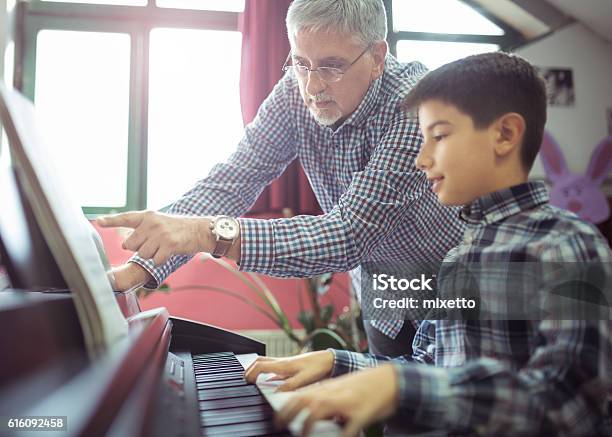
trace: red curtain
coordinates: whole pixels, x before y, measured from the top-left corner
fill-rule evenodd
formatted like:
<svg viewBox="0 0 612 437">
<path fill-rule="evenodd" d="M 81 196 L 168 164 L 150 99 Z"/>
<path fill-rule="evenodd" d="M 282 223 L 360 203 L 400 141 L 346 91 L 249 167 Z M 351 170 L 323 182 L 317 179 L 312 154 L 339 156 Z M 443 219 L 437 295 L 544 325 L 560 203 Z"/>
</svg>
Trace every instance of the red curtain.
<svg viewBox="0 0 612 437">
<path fill-rule="evenodd" d="M 245 10 L 240 19 L 240 27 L 242 34 L 242 51 L 240 85 L 240 92 L 243 120 L 246 125 L 253 120 L 260 105 L 271 91 L 282 75 L 281 68 L 290 49 L 284 20 L 291 0 L 245 0 Z M 288 166 L 283 174 L 265 189 L 251 210 L 251 213 L 282 213 L 287 208 L 291 209 L 292 214 L 317 214 L 321 211 L 300 163 L 296 160 Z"/>
</svg>

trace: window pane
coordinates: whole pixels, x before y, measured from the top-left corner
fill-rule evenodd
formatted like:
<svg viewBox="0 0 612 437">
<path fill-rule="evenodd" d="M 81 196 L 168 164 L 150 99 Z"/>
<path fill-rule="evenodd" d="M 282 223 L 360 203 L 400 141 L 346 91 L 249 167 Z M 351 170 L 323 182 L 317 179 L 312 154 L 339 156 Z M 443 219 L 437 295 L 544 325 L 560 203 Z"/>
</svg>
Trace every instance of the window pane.
<svg viewBox="0 0 612 437">
<path fill-rule="evenodd" d="M 244 11 L 244 6 L 245 0 L 157 0 L 156 3 L 159 7 L 183 9 L 205 10 L 240 12 Z"/>
<path fill-rule="evenodd" d="M 41 0 L 44 1 L 51 2 L 74 3 L 96 4 L 113 5 L 118 5 L 141 6 L 147 6 L 147 0 Z"/>
<path fill-rule="evenodd" d="M 35 101 L 38 112 L 55 149 L 53 153 L 66 184 L 74 189 L 73 197 L 79 200 L 82 206 L 97 206 L 120 207 L 126 204 L 129 103 L 130 55 L 130 38 L 129 34 L 44 30 L 38 34 L 37 47 Z"/>
<path fill-rule="evenodd" d="M 392 7 L 394 31 L 405 31 L 439 33 L 460 34 L 503 35 L 503 30 L 470 7 L 458 0 L 433 0 L 419 1 L 393 0 Z"/>
<path fill-rule="evenodd" d="M 4 56 L 4 85 L 12 89 L 14 62 L 14 42 L 10 41 L 6 46 Z M 4 126 L 1 126 L 0 149 L 0 167 L 8 167 L 11 163 L 9 151 L 8 147 L 9 145 Z"/>
<path fill-rule="evenodd" d="M 8 168 L 11 164 L 11 160 L 9 151 L 8 146 L 9 145 L 5 130 L 2 127 L 1 134 L 0 157 L 0 168 Z"/>
<path fill-rule="evenodd" d="M 150 40 L 150 77 L 148 173 L 148 208 L 157 209 L 175 200 L 209 172 L 214 164 L 225 160 L 235 148 L 243 133 L 243 128 L 239 97 L 239 83 L 241 47 L 241 36 L 240 32 L 176 29 L 160 29 L 152 30 Z"/>
<path fill-rule="evenodd" d="M 475 54 L 495 51 L 499 50 L 499 46 L 494 44 L 468 43 L 408 40 L 400 40 L 397 44 L 397 59 L 403 62 L 419 61 L 426 65 L 429 69 L 434 69 L 449 62 L 471 55 Z"/>
</svg>

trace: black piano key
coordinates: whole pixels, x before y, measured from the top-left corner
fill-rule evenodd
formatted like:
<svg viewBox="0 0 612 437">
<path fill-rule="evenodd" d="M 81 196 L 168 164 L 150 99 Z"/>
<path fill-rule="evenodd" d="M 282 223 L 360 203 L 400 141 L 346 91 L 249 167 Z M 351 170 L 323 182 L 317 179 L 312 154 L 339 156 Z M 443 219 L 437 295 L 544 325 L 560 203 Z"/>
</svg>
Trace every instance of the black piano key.
<svg viewBox="0 0 612 437">
<path fill-rule="evenodd" d="M 193 361 L 194 365 L 199 366 L 211 366 L 209 367 L 216 366 L 240 366 L 240 362 L 236 360 L 227 360 L 219 361 L 216 360 L 212 361 Z"/>
<path fill-rule="evenodd" d="M 228 376 L 240 375 L 244 376 L 245 372 L 241 369 L 230 369 L 223 371 L 212 371 L 208 370 L 195 370 L 194 372 L 195 376 L 207 377 L 207 376 L 220 378 L 224 376 Z"/>
<path fill-rule="evenodd" d="M 274 414 L 274 410 L 268 405 L 259 405 L 255 406 L 251 406 L 238 408 L 233 408 L 218 410 L 203 411 L 200 413 L 201 423 L 202 427 L 229 424 L 243 423 L 263 421 L 272 418 Z"/>
<path fill-rule="evenodd" d="M 240 363 L 236 360 L 228 361 L 230 360 L 226 361 L 199 361 L 201 362 L 195 361 L 194 364 L 195 366 L 206 367 L 210 367 L 219 366 L 223 367 L 232 366 L 238 366 L 242 367 Z"/>
<path fill-rule="evenodd" d="M 244 373 L 244 369 L 240 366 L 217 367 L 213 366 L 207 367 L 194 366 L 194 370 L 196 374 L 211 373 L 219 373 L 236 372 L 240 372 Z"/>
<path fill-rule="evenodd" d="M 198 391 L 198 401 L 232 398 L 248 396 L 259 395 L 259 391 L 256 386 L 252 385 L 245 385 L 247 386 L 236 387 L 232 387 L 213 389 Z"/>
<path fill-rule="evenodd" d="M 198 390 L 202 390 L 218 388 L 231 387 L 246 386 L 247 384 L 246 380 L 242 379 L 240 380 L 235 380 L 215 382 L 211 382 L 197 383 L 196 386 Z"/>
<path fill-rule="evenodd" d="M 196 374 L 196 382 L 209 382 L 229 380 L 240 379 L 244 379 L 244 372 L 232 372 L 234 373 L 218 374 L 199 374 L 201 375 Z"/>
<path fill-rule="evenodd" d="M 199 404 L 200 411 L 206 411 L 211 410 L 233 408 L 250 406 L 259 405 L 267 405 L 267 402 L 263 396 L 246 396 L 248 397 L 243 397 L 224 399 L 209 400 L 205 401 L 200 401 Z"/>
<path fill-rule="evenodd" d="M 202 436 L 207 437 L 221 437 L 225 436 L 238 437 L 256 436 L 277 435 L 282 431 L 278 431 L 271 420 L 266 421 L 254 422 L 250 423 L 226 425 L 214 426 L 202 428 Z"/>
<path fill-rule="evenodd" d="M 202 354 L 193 355 L 191 356 L 195 359 L 205 358 L 224 357 L 235 357 L 235 354 L 232 352 L 220 352 L 216 353 L 212 353 Z"/>
<path fill-rule="evenodd" d="M 202 363 L 206 362 L 210 363 L 214 361 L 219 362 L 219 363 L 225 361 L 238 361 L 238 357 L 237 359 L 234 355 L 228 356 L 212 357 L 201 355 L 199 356 L 194 356 L 193 358 L 193 362 L 196 363 Z"/>
</svg>

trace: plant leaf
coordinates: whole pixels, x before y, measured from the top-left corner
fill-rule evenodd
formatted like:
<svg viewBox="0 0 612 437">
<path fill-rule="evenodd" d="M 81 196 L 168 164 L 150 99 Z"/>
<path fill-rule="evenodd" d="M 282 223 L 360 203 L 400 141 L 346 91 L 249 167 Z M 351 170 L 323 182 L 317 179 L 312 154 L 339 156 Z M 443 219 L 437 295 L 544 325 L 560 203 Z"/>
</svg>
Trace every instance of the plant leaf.
<svg viewBox="0 0 612 437">
<path fill-rule="evenodd" d="M 347 343 L 336 333 L 332 330 L 327 328 L 320 328 L 315 330 L 310 334 L 306 340 L 306 344 L 310 345 L 311 350 L 324 350 L 328 348 L 341 349 L 347 349 Z"/>
</svg>

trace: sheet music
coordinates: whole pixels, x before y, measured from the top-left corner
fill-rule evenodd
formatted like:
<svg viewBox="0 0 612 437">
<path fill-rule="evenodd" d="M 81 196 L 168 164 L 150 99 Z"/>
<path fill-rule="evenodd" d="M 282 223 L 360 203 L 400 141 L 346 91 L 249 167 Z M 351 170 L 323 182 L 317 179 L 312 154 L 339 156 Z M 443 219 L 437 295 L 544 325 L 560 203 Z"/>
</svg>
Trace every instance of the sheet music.
<svg viewBox="0 0 612 437">
<path fill-rule="evenodd" d="M 128 325 L 118 306 L 101 260 L 91 235 L 91 228 L 77 203 L 73 202 L 53 167 L 52 149 L 46 144 L 40 132 L 33 105 L 16 91 L 9 90 L 0 84 L 0 108 L 3 124 L 10 142 L 13 164 L 20 175 L 20 179 L 23 183 L 25 193 L 31 204 L 46 241 L 69 287 L 74 295 L 76 307 L 90 355 L 95 356 L 121 337 L 127 334 Z"/>
</svg>

